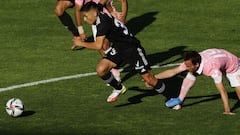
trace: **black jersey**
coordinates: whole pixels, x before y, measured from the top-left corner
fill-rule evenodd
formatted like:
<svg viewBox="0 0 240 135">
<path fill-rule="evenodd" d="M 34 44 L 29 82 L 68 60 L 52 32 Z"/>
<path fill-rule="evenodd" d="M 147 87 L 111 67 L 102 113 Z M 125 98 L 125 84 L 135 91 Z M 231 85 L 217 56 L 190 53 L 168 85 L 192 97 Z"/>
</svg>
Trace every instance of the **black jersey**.
<svg viewBox="0 0 240 135">
<path fill-rule="evenodd" d="M 95 25 L 97 30 L 96 37 L 105 35 L 108 40 L 113 43 L 138 44 L 140 43 L 138 39 L 137 39 L 133 36 L 125 25 L 121 22 L 115 18 L 108 15 L 108 14 L 101 12 L 97 20 Z"/>
<path fill-rule="evenodd" d="M 145 51 L 142 47 L 139 40 L 137 39 L 131 34 L 126 26 L 118 20 L 113 17 L 112 17 L 107 14 L 101 12 L 97 20 L 95 25 L 96 31 L 96 37 L 99 36 L 103 36 L 105 35 L 107 39 L 111 42 L 112 42 L 111 47 L 106 51 L 105 52 L 105 56 L 103 57 L 115 63 L 118 67 L 124 64 L 129 64 L 132 68 L 132 70 L 134 70 L 141 74 L 145 74 L 146 73 L 151 69 L 148 63 L 146 56 Z"/>
</svg>

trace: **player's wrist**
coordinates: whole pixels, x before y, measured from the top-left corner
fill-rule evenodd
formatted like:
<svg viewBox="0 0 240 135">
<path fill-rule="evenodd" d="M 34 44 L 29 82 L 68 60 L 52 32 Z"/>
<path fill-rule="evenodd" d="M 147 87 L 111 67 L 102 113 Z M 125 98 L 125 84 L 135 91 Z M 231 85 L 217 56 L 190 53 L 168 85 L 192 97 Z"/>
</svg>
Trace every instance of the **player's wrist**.
<svg viewBox="0 0 240 135">
<path fill-rule="evenodd" d="M 78 26 L 78 30 L 79 34 L 83 34 L 84 32 L 83 26 Z"/>
</svg>

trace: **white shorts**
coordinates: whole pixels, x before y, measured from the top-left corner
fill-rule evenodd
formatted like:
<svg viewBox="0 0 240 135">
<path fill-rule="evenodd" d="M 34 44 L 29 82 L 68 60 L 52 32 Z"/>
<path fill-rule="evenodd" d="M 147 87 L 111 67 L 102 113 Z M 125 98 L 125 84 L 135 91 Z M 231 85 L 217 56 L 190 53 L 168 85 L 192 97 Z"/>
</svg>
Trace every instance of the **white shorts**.
<svg viewBox="0 0 240 135">
<path fill-rule="evenodd" d="M 226 75 L 229 81 L 231 86 L 234 87 L 240 86 L 240 68 L 234 73 L 227 73 Z"/>
</svg>

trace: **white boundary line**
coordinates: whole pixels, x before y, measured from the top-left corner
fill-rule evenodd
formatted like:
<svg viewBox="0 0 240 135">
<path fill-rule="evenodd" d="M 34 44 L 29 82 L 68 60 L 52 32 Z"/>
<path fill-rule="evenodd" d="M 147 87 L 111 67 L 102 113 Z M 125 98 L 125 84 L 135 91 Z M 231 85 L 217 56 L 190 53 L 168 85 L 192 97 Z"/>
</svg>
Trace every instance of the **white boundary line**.
<svg viewBox="0 0 240 135">
<path fill-rule="evenodd" d="M 20 88 L 34 86 L 38 85 L 43 84 L 54 82 L 55 82 L 63 80 L 67 80 L 77 78 L 87 77 L 90 76 L 97 75 L 97 73 L 96 72 L 91 72 L 93 73 L 76 74 L 77 75 L 66 76 L 55 78 L 53 78 L 45 80 L 38 81 L 34 82 L 27 83 L 16 85 L 11 86 L 3 88 L 0 88 L 0 92 L 12 90 Z M 161 66 L 155 65 L 150 67 L 153 68 L 158 68 L 167 67 L 176 66 L 180 64 L 181 63 L 178 63 L 174 64 L 169 64 Z M 120 69 L 121 72 L 124 69 Z"/>
</svg>

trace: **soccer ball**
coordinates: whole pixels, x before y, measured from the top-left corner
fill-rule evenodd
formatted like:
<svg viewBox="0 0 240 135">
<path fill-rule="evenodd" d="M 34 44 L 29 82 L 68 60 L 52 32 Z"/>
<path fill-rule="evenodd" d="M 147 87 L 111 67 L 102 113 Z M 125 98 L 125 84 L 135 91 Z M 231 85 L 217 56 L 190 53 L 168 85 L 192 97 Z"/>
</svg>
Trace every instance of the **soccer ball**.
<svg viewBox="0 0 240 135">
<path fill-rule="evenodd" d="M 20 99 L 16 98 L 13 98 L 9 100 L 8 101 L 6 104 L 6 108 L 5 108 L 7 113 L 11 116 L 13 117 L 17 117 L 21 115 L 23 113 L 24 109 L 24 105 L 22 101 Z"/>
</svg>

